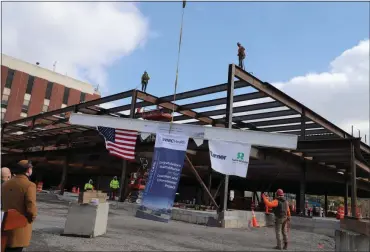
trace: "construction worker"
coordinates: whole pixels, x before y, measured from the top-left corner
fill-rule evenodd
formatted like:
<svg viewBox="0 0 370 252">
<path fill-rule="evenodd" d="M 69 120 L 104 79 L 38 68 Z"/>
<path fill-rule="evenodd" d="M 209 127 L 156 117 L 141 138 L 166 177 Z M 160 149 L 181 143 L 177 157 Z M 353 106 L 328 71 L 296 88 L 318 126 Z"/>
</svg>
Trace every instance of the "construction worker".
<svg viewBox="0 0 370 252">
<path fill-rule="evenodd" d="M 113 176 L 115 177 L 111 180 L 110 185 L 111 193 L 110 198 L 111 200 L 115 200 L 115 198 L 117 194 L 118 190 L 120 186 L 119 185 L 119 181 L 117 180 L 117 176 Z"/>
<path fill-rule="evenodd" d="M 286 250 L 288 246 L 287 227 L 287 225 L 290 220 L 290 214 L 289 205 L 288 201 L 284 199 L 284 193 L 282 189 L 278 189 L 276 192 L 276 199 L 270 202 L 267 196 L 264 193 L 262 196 L 264 202 L 267 207 L 272 208 L 275 216 L 275 229 L 277 242 L 277 246 L 274 248 L 279 250 L 283 249 Z M 282 248 L 281 239 L 281 232 L 283 236 L 283 239 L 284 245 Z"/>
<path fill-rule="evenodd" d="M 9 168 L 5 167 L 1 168 L 1 184 L 7 181 L 11 178 L 11 172 Z"/>
<path fill-rule="evenodd" d="M 147 85 L 149 80 L 150 80 L 150 78 L 147 72 L 148 71 L 144 71 L 144 72 L 141 78 L 142 90 L 144 92 L 146 92 Z"/>
<path fill-rule="evenodd" d="M 94 186 L 93 188 L 93 181 L 91 178 L 88 183 L 85 184 L 84 189 L 85 191 L 92 190 L 93 190 Z"/>
<path fill-rule="evenodd" d="M 237 43 L 238 49 L 238 53 L 239 65 L 240 68 L 244 69 L 244 60 L 246 55 L 245 53 L 245 49 L 239 42 Z"/>
</svg>

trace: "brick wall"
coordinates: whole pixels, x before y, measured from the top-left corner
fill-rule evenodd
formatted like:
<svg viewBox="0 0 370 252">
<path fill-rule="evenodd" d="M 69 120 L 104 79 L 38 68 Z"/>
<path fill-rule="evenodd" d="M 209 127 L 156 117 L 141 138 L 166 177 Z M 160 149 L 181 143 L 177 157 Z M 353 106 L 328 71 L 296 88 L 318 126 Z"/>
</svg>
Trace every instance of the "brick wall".
<svg viewBox="0 0 370 252">
<path fill-rule="evenodd" d="M 54 83 L 52 93 L 50 99 L 50 103 L 48 112 L 49 111 L 56 110 L 56 109 L 60 109 L 62 104 L 64 92 L 64 86 L 60 85 L 61 84 Z"/>
<path fill-rule="evenodd" d="M 7 109 L 4 120 L 7 121 L 11 121 L 16 120 L 20 118 L 21 109 L 23 104 L 27 83 L 29 75 L 25 73 L 17 71 L 16 70 L 12 84 L 11 91 L 9 98 Z"/>
<path fill-rule="evenodd" d="M 31 95 L 31 99 L 30 104 L 28 110 L 28 116 L 39 114 L 42 110 L 43 105 L 47 86 L 47 81 L 36 77 L 34 83 Z"/>
</svg>

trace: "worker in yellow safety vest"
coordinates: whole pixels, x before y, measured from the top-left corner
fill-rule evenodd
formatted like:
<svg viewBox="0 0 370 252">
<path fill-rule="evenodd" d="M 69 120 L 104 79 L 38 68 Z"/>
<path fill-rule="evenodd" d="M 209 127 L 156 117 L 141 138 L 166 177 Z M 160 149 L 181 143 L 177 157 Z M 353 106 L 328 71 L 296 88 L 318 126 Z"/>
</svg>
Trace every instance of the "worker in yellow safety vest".
<svg viewBox="0 0 370 252">
<path fill-rule="evenodd" d="M 115 198 L 118 193 L 118 189 L 120 188 L 119 183 L 118 179 L 117 181 L 117 176 L 113 176 L 115 177 L 111 180 L 110 185 L 111 192 L 110 197 L 111 200 L 115 200 Z"/>
<path fill-rule="evenodd" d="M 91 178 L 88 183 L 85 184 L 84 189 L 85 191 L 92 190 L 94 189 L 93 185 L 93 181 Z"/>
</svg>

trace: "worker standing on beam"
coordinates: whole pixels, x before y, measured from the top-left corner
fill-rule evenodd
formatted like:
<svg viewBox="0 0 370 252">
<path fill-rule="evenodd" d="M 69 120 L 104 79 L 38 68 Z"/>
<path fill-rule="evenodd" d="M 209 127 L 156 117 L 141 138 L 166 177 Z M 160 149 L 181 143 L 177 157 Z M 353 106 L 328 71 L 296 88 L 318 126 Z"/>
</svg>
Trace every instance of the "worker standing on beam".
<svg viewBox="0 0 370 252">
<path fill-rule="evenodd" d="M 238 51 L 239 67 L 242 68 L 244 71 L 244 60 L 246 55 L 245 53 L 245 49 L 238 41 L 237 45 L 238 47 Z"/>
<path fill-rule="evenodd" d="M 144 71 L 144 72 L 141 78 L 142 90 L 144 92 L 146 92 L 147 85 L 149 80 L 150 80 L 150 78 L 147 72 L 148 71 Z"/>
<path fill-rule="evenodd" d="M 290 212 L 289 205 L 288 201 L 284 198 L 284 193 L 282 189 L 278 189 L 276 193 L 276 199 L 270 202 L 267 196 L 264 193 L 262 196 L 264 202 L 267 207 L 272 208 L 275 216 L 275 229 L 277 242 L 277 246 L 274 248 L 279 250 L 284 249 L 285 251 L 288 247 L 287 226 L 287 225 L 290 220 Z M 283 237 L 284 246 L 282 248 L 281 237 L 281 232 Z"/>
<path fill-rule="evenodd" d="M 88 183 L 85 184 L 84 189 L 85 191 L 92 190 L 94 189 L 93 185 L 93 181 L 91 178 Z"/>
<path fill-rule="evenodd" d="M 119 186 L 119 182 L 117 178 L 117 176 L 113 176 L 115 177 L 111 180 L 110 185 L 111 193 L 110 198 L 111 200 L 115 200 L 115 198 L 118 193 Z"/>
</svg>

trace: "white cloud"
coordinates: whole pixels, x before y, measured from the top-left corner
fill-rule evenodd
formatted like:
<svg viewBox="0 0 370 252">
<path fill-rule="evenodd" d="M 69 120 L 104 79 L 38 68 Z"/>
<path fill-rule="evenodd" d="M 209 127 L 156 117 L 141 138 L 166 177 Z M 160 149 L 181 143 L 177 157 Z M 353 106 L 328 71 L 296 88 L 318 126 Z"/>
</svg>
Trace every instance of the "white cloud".
<svg viewBox="0 0 370 252">
<path fill-rule="evenodd" d="M 42 67 L 52 69 L 54 61 L 57 61 L 56 68 L 57 72 L 96 84 L 100 84 L 104 91 L 106 87 L 107 74 L 105 69 L 121 58 L 128 55 L 145 43 L 149 34 L 148 27 L 148 21 L 142 14 L 134 3 L 90 2 L 7 2 L 2 4 L 2 31 L 3 53 L 30 62 L 39 62 Z"/>
<path fill-rule="evenodd" d="M 295 77 L 286 82 L 272 83 L 297 100 L 350 133 L 351 129 L 351 125 L 354 125 L 354 131 L 361 130 L 361 135 L 370 134 L 369 129 L 369 73 L 369 40 L 364 40 L 352 48 L 347 50 L 332 61 L 328 72 L 318 73 L 311 73 L 304 76 Z"/>
</svg>

